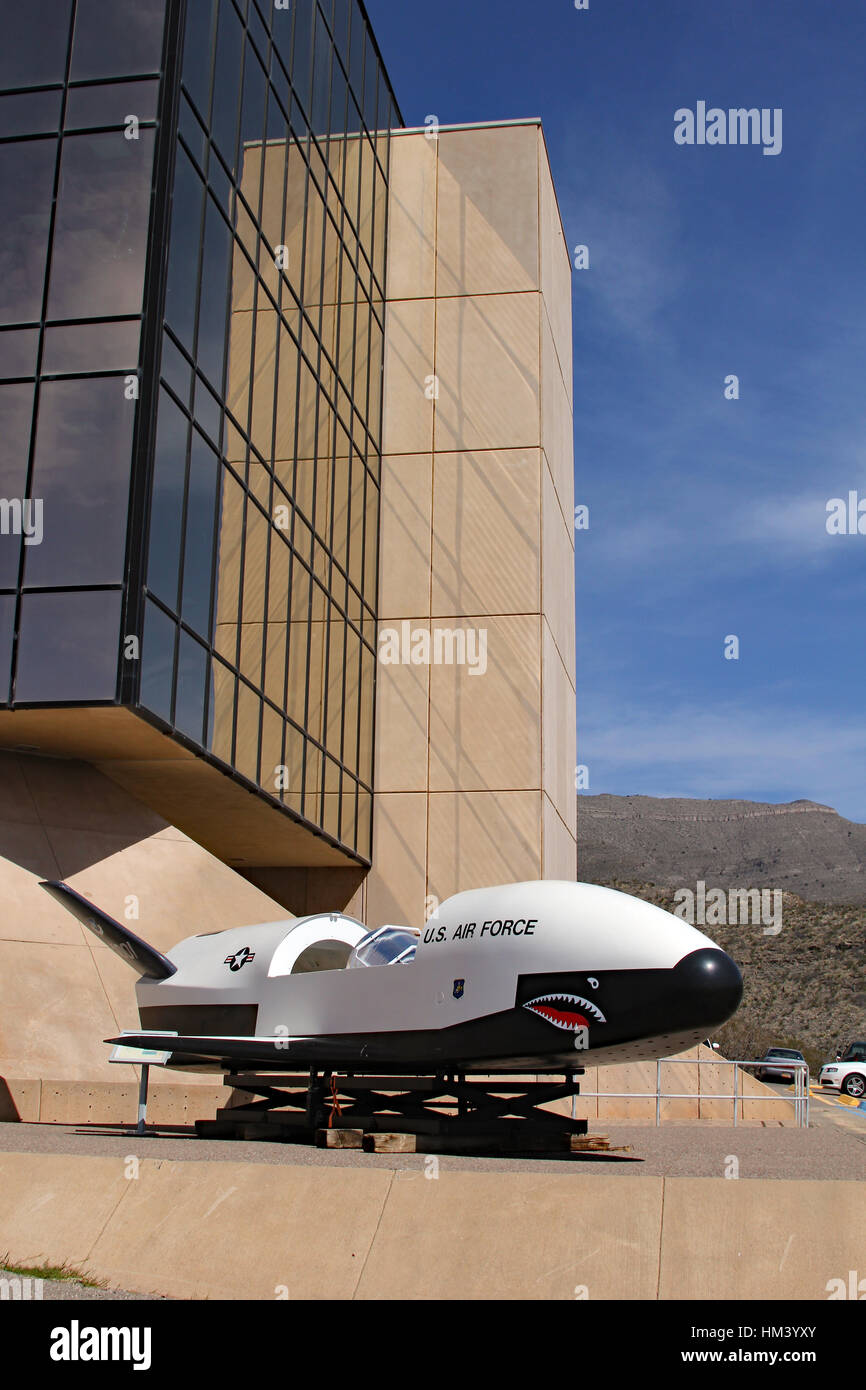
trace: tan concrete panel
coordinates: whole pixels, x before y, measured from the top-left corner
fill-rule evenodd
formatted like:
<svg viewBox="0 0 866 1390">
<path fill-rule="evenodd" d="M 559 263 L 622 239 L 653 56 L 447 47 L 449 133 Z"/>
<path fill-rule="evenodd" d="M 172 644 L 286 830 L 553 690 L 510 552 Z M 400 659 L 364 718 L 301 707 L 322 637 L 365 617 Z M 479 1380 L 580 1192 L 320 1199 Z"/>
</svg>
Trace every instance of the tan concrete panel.
<svg viewBox="0 0 866 1390">
<path fill-rule="evenodd" d="M 575 556 L 573 527 L 561 512 L 548 466 L 545 461 L 542 471 L 543 485 L 543 526 L 542 581 L 543 609 L 572 686 L 575 682 L 576 657 L 575 614 Z"/>
<path fill-rule="evenodd" d="M 427 891 L 427 797 L 423 793 L 377 795 L 374 819 L 373 866 L 367 878 L 366 920 L 371 928 L 389 923 L 422 926 L 425 919 L 425 898 Z"/>
<path fill-rule="evenodd" d="M 432 614 L 516 614 L 540 611 L 540 496 L 541 454 L 535 449 L 436 454 L 434 470 Z"/>
<path fill-rule="evenodd" d="M 541 286 L 559 364 L 570 403 L 573 402 L 572 349 L 572 276 L 583 272 L 573 272 L 572 251 L 566 244 L 543 136 L 539 130 L 539 185 Z"/>
<path fill-rule="evenodd" d="M 431 671 L 431 743 L 430 786 L 432 791 L 515 790 L 538 788 L 541 784 L 541 619 L 533 614 L 480 619 L 442 618 L 431 625 L 431 632 L 475 634 L 473 649 L 468 635 L 462 639 L 466 646 L 466 664 L 433 664 Z M 469 661 L 471 656 L 475 660 L 474 673 Z"/>
<path fill-rule="evenodd" d="M 392 1172 L 378 1169 L 341 1169 L 336 1183 L 334 1170 L 284 1165 L 142 1161 L 138 1180 L 128 1183 L 124 1199 L 92 1250 L 91 1261 L 115 1286 L 143 1290 L 159 1289 L 180 1298 L 274 1299 L 279 1285 L 287 1288 L 289 1300 L 352 1298 L 392 1182 Z"/>
<path fill-rule="evenodd" d="M 825 1300 L 828 1296 L 828 1281 L 839 1278 L 847 1285 L 850 1269 L 863 1269 L 863 1252 L 866 1247 L 866 1206 L 861 1183 L 836 1181 L 753 1180 L 679 1178 L 666 1180 L 660 1268 L 659 1298 L 666 1299 L 696 1299 Z M 736 1153 L 736 1138 L 732 1134 L 731 1151 Z"/>
<path fill-rule="evenodd" d="M 538 156 L 538 133 L 535 125 L 444 131 L 439 136 L 438 230 L 437 249 L 437 292 L 438 296 L 516 292 L 539 289 Z"/>
<path fill-rule="evenodd" d="M 576 880 L 577 849 L 574 832 L 567 827 L 546 794 L 543 800 L 544 832 L 542 878 L 572 881 Z"/>
<path fill-rule="evenodd" d="M 440 451 L 537 447 L 540 441 L 540 399 L 539 294 L 526 293 L 446 299 L 437 301 L 436 367 L 440 393 L 436 409 L 436 449 Z"/>
<path fill-rule="evenodd" d="M 387 455 L 382 459 L 381 482 L 379 585 L 379 621 L 407 617 L 428 617 L 430 610 L 430 586 L 433 460 L 430 454 Z"/>
<path fill-rule="evenodd" d="M 165 821 L 151 810 L 125 793 L 88 764 L 42 757 L 31 757 L 21 761 L 21 769 L 42 824 L 48 828 L 63 827 L 141 838 L 165 827 Z"/>
<path fill-rule="evenodd" d="M 543 621 L 543 788 L 568 830 L 573 841 L 576 834 L 577 811 L 575 789 L 576 743 L 576 703 L 574 689 L 546 621 Z"/>
<path fill-rule="evenodd" d="M 433 794 L 429 801 L 428 892 L 442 900 L 462 890 L 536 879 L 541 876 L 541 832 L 542 812 L 540 792 L 465 792 Z"/>
<path fill-rule="evenodd" d="M 87 1263 L 97 1237 L 127 1193 L 130 1185 L 124 1176 L 124 1160 L 93 1157 L 0 1153 L 0 1248 L 13 1264 L 25 1266 L 68 1263 L 83 1272 L 97 1272 Z"/>
<path fill-rule="evenodd" d="M 21 763 L 22 759 L 3 751 L 0 755 L 0 823 L 10 821 L 20 824 L 35 825 L 39 823 L 39 812 L 32 792 L 27 782 Z"/>
<path fill-rule="evenodd" d="M 47 1076 L 108 1079 L 111 1073 L 102 1039 L 114 1033 L 114 1019 L 88 947 L 11 942 L 1 942 L 0 947 L 0 1073 L 28 1079 Z"/>
<path fill-rule="evenodd" d="M 376 770 L 374 785 L 379 793 L 426 791 L 428 771 L 428 717 L 430 674 L 430 665 L 394 664 L 384 661 L 391 642 L 402 645 L 403 628 L 380 623 L 376 703 L 376 716 L 380 737 L 376 739 L 375 754 Z M 429 630 L 429 623 L 407 620 L 411 633 Z"/>
<path fill-rule="evenodd" d="M 432 296 L 435 291 L 436 186 L 438 143 L 422 133 L 403 134 L 393 131 L 390 141 L 387 294 L 389 300 Z"/>
<path fill-rule="evenodd" d="M 590 1299 L 647 1299 L 655 1296 L 658 1271 L 657 1258 L 662 1206 L 662 1179 L 632 1180 L 626 1195 L 621 1178 L 594 1177 L 591 1181 L 569 1175 L 459 1173 L 441 1169 L 437 1180 L 428 1180 L 420 1170 L 397 1172 L 356 1296 L 365 1299 L 574 1299 L 578 1285 L 585 1287 Z"/>
<path fill-rule="evenodd" d="M 435 347 L 434 340 L 435 300 L 393 300 L 387 305 L 385 325 L 384 386 L 382 442 L 383 454 L 431 453 L 433 445 L 433 398 L 428 380 L 435 372 Z M 431 391 L 430 399 L 425 394 L 425 390 Z"/>
<path fill-rule="evenodd" d="M 39 1121 L 42 1083 L 36 1079 L 28 1079 L 22 1080 L 10 1077 L 0 1077 L 0 1121 L 34 1123 Z"/>
<path fill-rule="evenodd" d="M 564 519 L 574 521 L 574 480 L 573 417 L 557 361 L 550 329 L 546 316 L 542 315 L 541 343 L 542 347 L 542 396 L 543 444 Z"/>
<path fill-rule="evenodd" d="M 20 942 L 35 941 L 71 946 L 83 946 L 85 932 L 75 919 L 57 907 L 47 893 L 36 886 L 41 877 L 57 878 L 63 876 L 42 829 L 24 824 L 16 829 L 4 823 L 0 825 L 0 843 L 4 856 L 0 861 L 0 890 L 2 894 L 3 910 L 0 916 L 0 939 Z"/>
</svg>

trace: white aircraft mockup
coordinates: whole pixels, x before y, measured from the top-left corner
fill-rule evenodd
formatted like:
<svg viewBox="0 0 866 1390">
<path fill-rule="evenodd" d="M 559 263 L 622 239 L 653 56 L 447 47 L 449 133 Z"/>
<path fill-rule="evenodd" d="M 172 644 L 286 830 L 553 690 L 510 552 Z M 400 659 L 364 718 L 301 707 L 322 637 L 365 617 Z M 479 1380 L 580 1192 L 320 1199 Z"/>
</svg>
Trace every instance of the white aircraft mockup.
<svg viewBox="0 0 866 1390">
<path fill-rule="evenodd" d="M 562 1072 L 583 1066 L 673 1055 L 699 1043 L 736 1011 L 743 989 L 735 962 L 707 937 L 674 915 L 625 893 L 587 884 L 548 880 L 461 892 L 442 903 L 422 929 L 386 925 L 372 931 L 351 917 L 336 912 L 209 932 L 186 938 L 164 956 L 62 882 L 44 882 L 41 886 L 138 972 L 137 993 L 141 1030 L 105 1041 L 171 1053 L 167 1065 L 197 1071 L 310 1067 L 320 1070 L 424 1074 L 448 1072 Z"/>
</svg>

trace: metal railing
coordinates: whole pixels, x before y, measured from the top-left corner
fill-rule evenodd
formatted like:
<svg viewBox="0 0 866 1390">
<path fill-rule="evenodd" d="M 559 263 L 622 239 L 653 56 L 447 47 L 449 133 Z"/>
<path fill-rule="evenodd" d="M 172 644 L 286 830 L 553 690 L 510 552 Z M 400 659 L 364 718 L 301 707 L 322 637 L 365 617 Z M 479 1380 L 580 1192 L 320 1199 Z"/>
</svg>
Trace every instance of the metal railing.
<svg viewBox="0 0 866 1390">
<path fill-rule="evenodd" d="M 581 1089 L 579 1098 L 573 1097 L 572 1116 L 576 1117 L 578 1099 L 655 1099 L 655 1125 L 661 1126 L 661 1100 L 722 1101 L 733 1102 L 733 1128 L 738 1126 L 738 1110 L 742 1108 L 745 1120 L 745 1106 L 775 1101 L 794 1105 L 796 1127 L 808 1128 L 810 1095 L 809 1084 L 809 1068 L 807 1062 L 791 1062 L 790 1067 L 753 1060 L 736 1060 L 709 1057 L 705 1058 L 668 1058 L 656 1059 L 656 1091 L 628 1092 L 588 1092 Z M 751 1070 L 765 1067 L 794 1072 L 794 1094 L 747 1095 L 739 1089 L 739 1068 Z M 698 1067 L 698 1090 L 686 1093 L 664 1092 L 661 1085 L 661 1069 L 663 1065 L 686 1065 Z M 732 1091 L 720 1094 L 703 1092 L 700 1088 L 700 1068 L 702 1066 L 726 1066 L 734 1068 Z"/>
</svg>

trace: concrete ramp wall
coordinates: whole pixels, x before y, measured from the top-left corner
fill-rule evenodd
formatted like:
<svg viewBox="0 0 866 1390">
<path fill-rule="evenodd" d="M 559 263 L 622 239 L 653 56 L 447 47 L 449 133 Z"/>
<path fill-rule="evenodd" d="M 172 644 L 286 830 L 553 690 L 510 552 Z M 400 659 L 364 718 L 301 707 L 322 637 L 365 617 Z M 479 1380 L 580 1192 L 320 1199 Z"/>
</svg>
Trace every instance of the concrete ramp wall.
<svg viewBox="0 0 866 1390">
<path fill-rule="evenodd" d="M 119 1288 L 182 1298 L 269 1299 L 826 1299 L 828 1281 L 858 1267 L 866 1240 L 866 1208 L 859 1183 L 633 1177 L 564 1173 L 443 1171 L 429 1179 L 422 1169 L 248 1164 L 3 1153 L 0 1157 L 0 1253 L 16 1266 L 66 1262 Z"/>
</svg>

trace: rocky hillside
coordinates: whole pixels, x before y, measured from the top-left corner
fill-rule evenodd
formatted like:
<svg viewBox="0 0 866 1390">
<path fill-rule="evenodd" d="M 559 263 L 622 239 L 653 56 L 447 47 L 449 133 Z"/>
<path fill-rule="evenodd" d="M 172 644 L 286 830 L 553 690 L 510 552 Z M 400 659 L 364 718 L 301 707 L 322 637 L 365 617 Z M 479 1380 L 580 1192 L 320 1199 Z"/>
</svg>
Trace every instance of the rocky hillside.
<svg viewBox="0 0 866 1390">
<path fill-rule="evenodd" d="M 841 904 L 866 904 L 866 825 L 845 820 L 829 807 L 803 800 L 781 805 L 736 801 L 582 794 L 578 799 L 579 878 L 588 882 L 606 882 L 615 879 L 693 889 L 700 879 L 710 887 L 766 887 L 790 892 L 805 900 Z"/>
<path fill-rule="evenodd" d="M 813 1070 L 835 1053 L 835 1046 L 866 1037 L 866 908 L 805 901 L 791 893 L 782 895 L 779 933 L 767 934 L 762 925 L 697 925 L 732 956 L 743 973 L 745 996 L 736 1016 L 715 1035 L 726 1056 L 747 1059 L 761 1056 L 770 1045 L 789 1046 L 802 1050 Z M 643 882 L 609 880 L 607 884 L 671 911 L 675 908 L 674 889 Z"/>
</svg>

